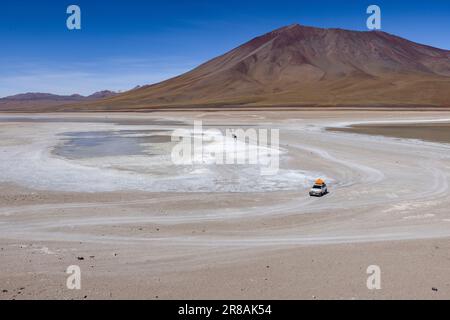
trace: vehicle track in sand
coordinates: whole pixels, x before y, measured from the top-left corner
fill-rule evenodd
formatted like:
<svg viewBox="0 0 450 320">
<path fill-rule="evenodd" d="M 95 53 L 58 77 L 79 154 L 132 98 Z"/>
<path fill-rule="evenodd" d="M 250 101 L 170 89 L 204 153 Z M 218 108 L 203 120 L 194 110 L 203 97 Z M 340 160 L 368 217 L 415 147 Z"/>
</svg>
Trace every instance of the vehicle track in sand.
<svg viewBox="0 0 450 320">
<path fill-rule="evenodd" d="M 155 243 L 162 246 L 184 246 L 241 247 L 356 242 L 428 238 L 450 236 L 450 229 L 445 221 L 450 218 L 447 208 L 450 204 L 450 198 L 448 184 L 449 146 L 410 140 L 326 132 L 324 128 L 335 125 L 342 125 L 342 120 L 322 121 L 299 119 L 295 125 L 284 120 L 272 121 L 269 126 L 281 129 L 281 142 L 288 150 L 296 166 L 307 165 L 311 170 L 326 171 L 335 182 L 331 184 L 331 194 L 321 199 L 312 199 L 306 195 L 279 203 L 268 203 L 262 200 L 253 206 L 226 209 L 184 208 L 183 204 L 190 200 L 204 201 L 194 193 L 149 199 L 102 202 L 47 204 L 6 207 L 0 208 L 0 231 L 4 238 L 53 241 L 80 241 L 121 244 Z M 95 229 L 114 226 L 143 225 L 147 224 L 183 227 L 194 224 L 218 224 L 219 233 L 199 236 L 177 234 L 178 228 L 159 236 L 128 236 L 121 234 L 96 235 Z M 176 208 L 166 215 L 154 214 L 151 207 L 156 204 L 163 205 L 167 203 Z M 276 221 L 277 227 L 252 227 L 254 220 L 271 222 Z M 244 231 L 233 231 L 233 226 L 239 224 L 245 225 Z M 100 209 L 108 214 L 86 213 L 93 209 Z M 389 122 L 420 121 L 416 119 L 407 120 L 399 118 Z M 227 197 L 222 194 L 217 196 L 219 202 Z M 209 202 L 216 195 L 205 195 Z M 132 213 L 135 207 L 139 215 Z M 118 212 L 125 207 L 126 213 Z M 244 193 L 243 198 L 252 196 Z M 305 216 L 305 222 L 299 216 Z"/>
</svg>

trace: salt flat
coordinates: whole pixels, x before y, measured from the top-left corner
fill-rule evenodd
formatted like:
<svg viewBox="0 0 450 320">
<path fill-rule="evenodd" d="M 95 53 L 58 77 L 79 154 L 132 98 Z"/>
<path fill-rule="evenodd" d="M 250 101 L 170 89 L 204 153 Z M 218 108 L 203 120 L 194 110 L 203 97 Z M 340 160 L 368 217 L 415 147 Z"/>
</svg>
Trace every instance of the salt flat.
<svg viewBox="0 0 450 320">
<path fill-rule="evenodd" d="M 39 298 L 243 298 L 450 298 L 448 239 L 450 235 L 449 188 L 450 144 L 398 138 L 330 131 L 326 128 L 370 121 L 396 123 L 441 123 L 450 116 L 444 112 L 276 112 L 262 112 L 154 113 L 1 115 L 0 130 L 0 261 L 3 271 L 0 277 L 0 299 Z M 222 166 L 207 164 L 193 167 L 173 165 L 169 156 L 172 145 L 165 139 L 152 141 L 151 137 L 165 135 L 178 128 L 189 128 L 195 120 L 202 120 L 206 126 L 280 129 L 280 170 L 276 176 L 261 176 L 256 166 Z M 100 133 L 107 140 L 95 140 L 96 154 L 71 157 L 71 153 L 56 152 L 67 146 L 81 148 L 93 141 L 73 141 L 73 132 L 90 137 Z M 383 290 L 369 291 L 366 286 L 366 267 L 374 264 L 380 265 L 383 273 Z M 84 278 L 82 291 L 71 291 L 66 288 L 66 267 L 79 264 Z M 308 187 L 318 175 L 329 181 L 330 194 L 321 199 L 308 197 Z M 111 148 L 115 141 L 122 141 L 126 147 L 118 152 L 102 153 L 98 148 Z"/>
</svg>

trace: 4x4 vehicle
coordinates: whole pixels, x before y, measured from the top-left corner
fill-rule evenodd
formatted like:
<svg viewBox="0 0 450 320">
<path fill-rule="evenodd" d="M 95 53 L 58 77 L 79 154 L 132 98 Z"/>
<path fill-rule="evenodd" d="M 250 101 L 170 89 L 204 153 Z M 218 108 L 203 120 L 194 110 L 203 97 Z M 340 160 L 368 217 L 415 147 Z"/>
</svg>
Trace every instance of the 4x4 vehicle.
<svg viewBox="0 0 450 320">
<path fill-rule="evenodd" d="M 319 179 L 317 179 L 313 187 L 311 189 L 309 193 L 310 196 L 316 196 L 321 197 L 327 194 L 328 193 L 328 189 L 326 184 L 323 180 Z"/>
</svg>

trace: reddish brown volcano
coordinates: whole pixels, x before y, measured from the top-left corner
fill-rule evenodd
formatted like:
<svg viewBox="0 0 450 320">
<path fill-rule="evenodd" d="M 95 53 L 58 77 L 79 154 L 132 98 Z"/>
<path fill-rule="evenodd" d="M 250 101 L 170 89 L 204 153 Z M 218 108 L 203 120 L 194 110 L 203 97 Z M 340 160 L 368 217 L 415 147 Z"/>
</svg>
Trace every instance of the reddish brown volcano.
<svg viewBox="0 0 450 320">
<path fill-rule="evenodd" d="M 417 105 L 450 106 L 450 51 L 425 46 L 382 32 L 361 32 L 336 29 L 323 29 L 295 25 L 291 25 L 260 36 L 225 54 L 210 61 L 183 75 L 154 85 L 142 87 L 108 99 L 83 104 L 80 109 L 136 109 L 165 106 L 240 105 L 278 105 Z"/>
</svg>

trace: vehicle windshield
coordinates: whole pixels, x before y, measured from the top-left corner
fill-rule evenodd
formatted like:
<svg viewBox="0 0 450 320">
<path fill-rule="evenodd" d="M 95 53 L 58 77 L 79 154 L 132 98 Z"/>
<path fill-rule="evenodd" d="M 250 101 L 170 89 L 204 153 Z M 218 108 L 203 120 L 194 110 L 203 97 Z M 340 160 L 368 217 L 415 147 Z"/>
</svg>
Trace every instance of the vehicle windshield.
<svg viewBox="0 0 450 320">
<path fill-rule="evenodd" d="M 322 189 L 322 185 L 315 185 L 314 184 L 313 189 Z"/>
</svg>

